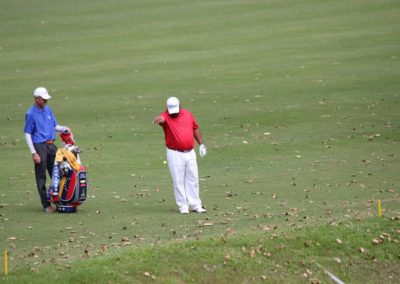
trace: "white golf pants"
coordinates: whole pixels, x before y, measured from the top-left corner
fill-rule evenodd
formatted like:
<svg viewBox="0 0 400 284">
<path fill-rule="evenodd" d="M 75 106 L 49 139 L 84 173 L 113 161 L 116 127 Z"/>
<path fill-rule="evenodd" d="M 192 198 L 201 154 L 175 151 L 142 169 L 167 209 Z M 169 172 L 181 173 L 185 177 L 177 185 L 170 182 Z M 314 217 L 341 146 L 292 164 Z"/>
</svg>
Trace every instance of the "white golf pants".
<svg viewBox="0 0 400 284">
<path fill-rule="evenodd" d="M 199 195 L 199 187 L 198 170 L 197 163 L 196 154 L 194 150 L 187 152 L 182 152 L 171 150 L 167 148 L 167 158 L 169 170 L 172 178 L 176 203 L 179 208 L 186 207 L 191 207 L 195 209 L 201 207 L 201 201 Z"/>
</svg>

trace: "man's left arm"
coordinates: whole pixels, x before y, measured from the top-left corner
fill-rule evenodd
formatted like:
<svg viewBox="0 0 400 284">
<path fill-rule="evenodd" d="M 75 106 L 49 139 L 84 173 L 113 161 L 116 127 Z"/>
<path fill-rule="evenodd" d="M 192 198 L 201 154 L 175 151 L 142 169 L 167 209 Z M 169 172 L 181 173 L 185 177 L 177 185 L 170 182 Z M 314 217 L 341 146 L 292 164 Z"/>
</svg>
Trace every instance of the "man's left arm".
<svg viewBox="0 0 400 284">
<path fill-rule="evenodd" d="M 67 133 L 71 132 L 70 128 L 66 126 L 57 125 L 53 128 L 58 132 L 61 132 L 66 134 Z"/>
<path fill-rule="evenodd" d="M 195 130 L 194 128 L 194 137 L 195 139 L 199 145 L 199 155 L 202 157 L 204 157 L 206 154 L 207 153 L 205 145 L 203 144 L 203 140 L 202 135 L 199 129 L 200 128 L 196 128 Z"/>
<path fill-rule="evenodd" d="M 69 127 L 65 126 L 59 125 L 55 116 L 53 112 L 49 107 L 48 109 L 52 118 L 53 123 L 54 127 L 54 130 L 58 132 L 67 133 L 71 131 Z"/>
</svg>

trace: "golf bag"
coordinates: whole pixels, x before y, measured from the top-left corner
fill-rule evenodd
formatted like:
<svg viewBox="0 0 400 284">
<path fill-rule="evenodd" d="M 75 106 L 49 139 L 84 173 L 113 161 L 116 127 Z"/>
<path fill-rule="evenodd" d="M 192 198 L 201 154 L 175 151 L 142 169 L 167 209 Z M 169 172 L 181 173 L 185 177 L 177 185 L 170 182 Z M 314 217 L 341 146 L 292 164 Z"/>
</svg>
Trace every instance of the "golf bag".
<svg viewBox="0 0 400 284">
<path fill-rule="evenodd" d="M 64 148 L 57 149 L 54 167 L 51 186 L 49 187 L 48 194 L 49 201 L 56 206 L 58 212 L 72 213 L 77 211 L 77 207 L 85 201 L 87 196 L 87 188 L 88 188 L 86 171 L 82 165 L 79 156 L 80 150 L 78 146 L 76 146 L 71 132 L 60 133 L 61 140 L 64 142 Z"/>
</svg>

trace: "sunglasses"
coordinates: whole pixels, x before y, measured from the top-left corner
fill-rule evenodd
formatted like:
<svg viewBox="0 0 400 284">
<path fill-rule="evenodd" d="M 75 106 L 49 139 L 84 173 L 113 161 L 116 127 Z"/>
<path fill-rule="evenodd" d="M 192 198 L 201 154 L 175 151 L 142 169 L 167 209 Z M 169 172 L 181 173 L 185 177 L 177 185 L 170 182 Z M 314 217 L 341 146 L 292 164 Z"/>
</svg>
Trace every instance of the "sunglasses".
<svg viewBox="0 0 400 284">
<path fill-rule="evenodd" d="M 43 97 L 37 97 L 37 98 L 42 100 L 43 102 L 47 102 L 49 100 L 45 99 L 41 98 Z"/>
</svg>

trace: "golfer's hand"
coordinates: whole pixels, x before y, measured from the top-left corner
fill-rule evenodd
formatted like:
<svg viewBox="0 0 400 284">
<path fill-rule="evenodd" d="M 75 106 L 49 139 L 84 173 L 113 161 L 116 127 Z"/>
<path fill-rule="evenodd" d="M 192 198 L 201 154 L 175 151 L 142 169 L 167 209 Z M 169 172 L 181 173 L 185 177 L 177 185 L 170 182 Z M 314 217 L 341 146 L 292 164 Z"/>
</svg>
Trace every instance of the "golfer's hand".
<svg viewBox="0 0 400 284">
<path fill-rule="evenodd" d="M 206 154 L 207 153 L 206 148 L 204 144 L 201 144 L 199 147 L 199 155 L 202 157 L 204 157 Z"/>
<path fill-rule="evenodd" d="M 153 119 L 153 123 L 158 124 L 163 124 L 165 121 L 164 117 L 160 116 L 158 116 Z"/>
<path fill-rule="evenodd" d="M 35 164 L 40 164 L 41 160 L 40 156 L 36 153 L 32 154 L 32 159 Z"/>
</svg>

